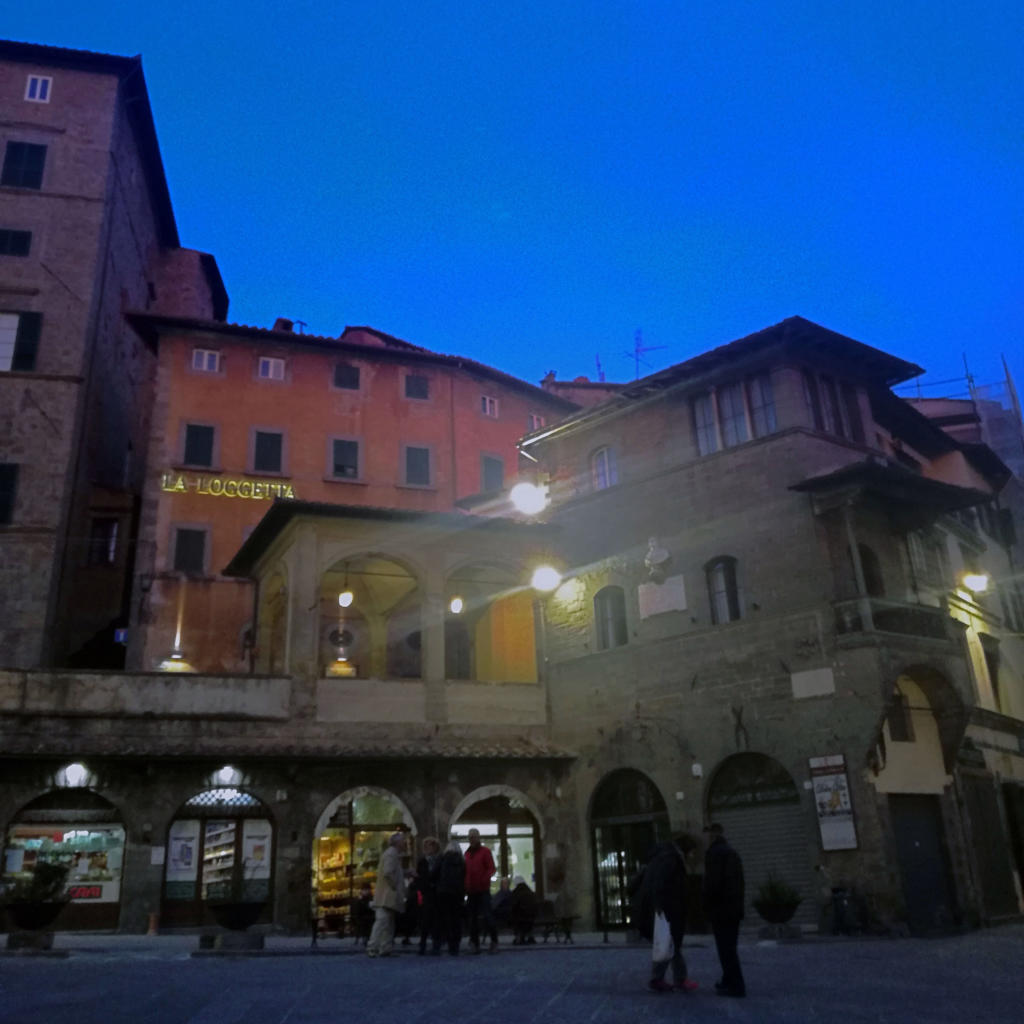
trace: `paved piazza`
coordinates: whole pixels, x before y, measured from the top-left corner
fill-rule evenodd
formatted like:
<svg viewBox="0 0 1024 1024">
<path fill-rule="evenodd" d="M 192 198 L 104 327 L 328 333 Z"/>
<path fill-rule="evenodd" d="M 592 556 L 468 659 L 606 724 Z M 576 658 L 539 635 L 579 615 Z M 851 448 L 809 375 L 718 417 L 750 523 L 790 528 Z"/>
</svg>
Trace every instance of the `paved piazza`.
<svg viewBox="0 0 1024 1024">
<path fill-rule="evenodd" d="M 1015 925 L 942 939 L 814 940 L 785 944 L 742 942 L 741 953 L 750 995 L 746 1000 L 723 999 L 712 994 L 717 966 L 711 941 L 699 936 L 688 940 L 689 973 L 702 985 L 697 994 L 654 994 L 645 989 L 650 956 L 643 948 L 625 946 L 618 935 L 611 946 L 600 946 L 600 937 L 586 937 L 575 947 L 504 948 L 495 956 L 423 958 L 412 955 L 374 961 L 337 942 L 322 942 L 320 955 L 309 955 L 307 941 L 291 938 L 268 938 L 268 952 L 258 957 L 192 957 L 195 936 L 144 937 L 59 934 L 54 947 L 71 951 L 67 958 L 0 956 L 0 1020 L 5 1024 L 328 1024 L 441 1024 L 557 1022 L 561 1024 L 638 1024 L 642 1021 L 887 1022 L 898 1024 L 977 1021 L 1021 1024 L 1024 926 Z"/>
</svg>

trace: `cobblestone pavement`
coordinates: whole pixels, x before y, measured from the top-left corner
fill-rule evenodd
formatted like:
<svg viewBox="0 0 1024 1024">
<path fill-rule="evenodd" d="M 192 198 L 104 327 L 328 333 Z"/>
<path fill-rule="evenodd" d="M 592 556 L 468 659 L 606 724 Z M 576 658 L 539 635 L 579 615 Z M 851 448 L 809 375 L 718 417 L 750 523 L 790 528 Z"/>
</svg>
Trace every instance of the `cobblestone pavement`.
<svg viewBox="0 0 1024 1024">
<path fill-rule="evenodd" d="M 889 1022 L 903 1024 L 977 1021 L 994 1024 L 1024 1021 L 1021 990 L 1024 962 L 1024 926 L 1016 925 L 943 939 L 815 940 L 782 944 L 747 941 L 740 948 L 750 996 L 744 1001 L 714 996 L 717 964 L 712 943 L 702 936 L 689 939 L 686 952 L 691 974 L 701 985 L 695 994 L 654 994 L 646 989 L 650 953 L 616 938 L 608 947 L 593 941 L 572 947 L 503 948 L 496 956 L 420 957 L 408 954 L 374 961 L 335 941 L 311 956 L 307 940 L 271 938 L 264 956 L 195 958 L 196 936 L 143 937 L 59 934 L 54 947 L 71 951 L 69 957 L 0 956 L 0 1020 L 5 1024 L 262 1024 L 436 1024 L 533 1024 L 636 1024 L 640 1022 Z"/>
</svg>

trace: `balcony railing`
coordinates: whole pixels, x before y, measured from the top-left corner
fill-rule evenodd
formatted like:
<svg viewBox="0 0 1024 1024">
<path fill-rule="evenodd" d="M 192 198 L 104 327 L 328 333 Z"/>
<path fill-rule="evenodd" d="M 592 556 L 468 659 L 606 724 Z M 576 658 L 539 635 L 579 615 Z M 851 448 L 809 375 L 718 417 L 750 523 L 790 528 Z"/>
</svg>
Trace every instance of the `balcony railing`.
<svg viewBox="0 0 1024 1024">
<path fill-rule="evenodd" d="M 925 605 L 904 603 L 877 598 L 860 598 L 835 603 L 836 629 L 839 634 L 853 634 L 871 632 L 879 632 L 924 638 L 945 640 L 949 638 L 948 626 L 949 616 L 944 609 Z"/>
</svg>

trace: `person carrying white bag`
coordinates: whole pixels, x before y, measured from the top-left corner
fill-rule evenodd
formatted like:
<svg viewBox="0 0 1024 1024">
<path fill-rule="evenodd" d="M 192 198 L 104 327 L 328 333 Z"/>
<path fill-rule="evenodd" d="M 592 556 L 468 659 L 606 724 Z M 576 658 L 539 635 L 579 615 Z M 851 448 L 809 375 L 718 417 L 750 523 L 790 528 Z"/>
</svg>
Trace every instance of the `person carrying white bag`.
<svg viewBox="0 0 1024 1024">
<path fill-rule="evenodd" d="M 652 934 L 652 976 L 648 985 L 655 992 L 668 992 L 674 988 L 684 992 L 691 992 L 697 989 L 697 983 L 687 977 L 687 969 L 682 947 L 685 930 L 687 874 L 685 856 L 697 844 L 687 835 L 679 835 L 656 846 L 644 872 L 640 902 L 645 904 L 653 911 Z M 673 982 L 669 984 L 665 978 L 671 965 Z"/>
</svg>

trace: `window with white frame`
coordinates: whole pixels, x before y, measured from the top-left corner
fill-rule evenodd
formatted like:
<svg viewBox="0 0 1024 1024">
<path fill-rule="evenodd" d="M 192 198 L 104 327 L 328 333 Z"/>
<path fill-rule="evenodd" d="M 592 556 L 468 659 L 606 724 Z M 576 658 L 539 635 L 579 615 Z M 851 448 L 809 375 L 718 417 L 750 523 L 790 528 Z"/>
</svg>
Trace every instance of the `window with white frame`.
<svg viewBox="0 0 1024 1024">
<path fill-rule="evenodd" d="M 191 366 L 194 371 L 214 373 L 219 372 L 221 355 L 219 351 L 202 348 L 194 348 L 192 354 L 192 359 Z"/>
<path fill-rule="evenodd" d="M 717 396 L 722 438 L 724 447 L 731 447 L 749 440 L 742 385 L 738 383 L 719 388 Z"/>
<path fill-rule="evenodd" d="M 285 376 L 285 363 L 284 359 L 275 357 L 260 357 L 258 364 L 258 378 L 268 380 L 283 381 Z"/>
<path fill-rule="evenodd" d="M 774 433 L 777 429 L 776 415 L 771 378 L 769 374 L 760 374 L 749 379 L 747 383 L 747 391 L 753 435 L 758 438 Z"/>
<path fill-rule="evenodd" d="M 35 369 L 37 355 L 41 331 L 42 314 L 33 312 L 0 312 L 0 371 L 28 372 Z"/>
<path fill-rule="evenodd" d="M 539 414 L 531 413 L 528 416 L 527 426 L 528 432 L 532 432 L 542 428 L 547 424 L 544 416 Z"/>
<path fill-rule="evenodd" d="M 616 456 L 613 448 L 606 446 L 595 451 L 591 457 L 591 477 L 594 490 L 604 490 L 618 483 Z"/>
<path fill-rule="evenodd" d="M 498 399 L 483 394 L 480 398 L 481 413 L 485 416 L 492 418 L 498 418 Z"/>
<path fill-rule="evenodd" d="M 864 443 L 865 433 L 857 389 L 850 383 L 837 381 L 827 374 L 820 374 L 804 369 L 802 375 L 805 400 L 814 429 L 848 439 L 860 444 Z"/>
<path fill-rule="evenodd" d="M 740 609 L 736 568 L 736 559 L 730 556 L 721 556 L 708 563 L 705 567 L 706 578 L 712 623 L 721 624 L 740 619 Z"/>
<path fill-rule="evenodd" d="M 32 102 L 49 103 L 52 84 L 52 78 L 47 76 L 28 75 L 24 99 Z"/>
</svg>

